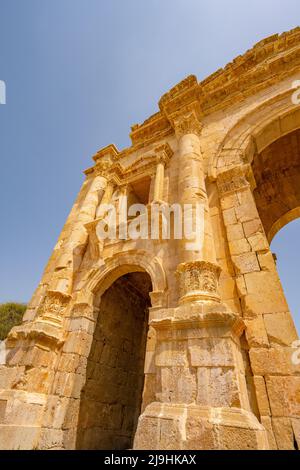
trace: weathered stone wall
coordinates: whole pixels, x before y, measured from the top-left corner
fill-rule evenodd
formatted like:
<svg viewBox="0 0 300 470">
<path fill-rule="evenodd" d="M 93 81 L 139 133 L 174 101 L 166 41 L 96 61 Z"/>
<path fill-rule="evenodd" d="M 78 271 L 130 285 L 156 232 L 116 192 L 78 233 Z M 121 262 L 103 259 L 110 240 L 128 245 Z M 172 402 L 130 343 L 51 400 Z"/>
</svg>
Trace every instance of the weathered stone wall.
<svg viewBox="0 0 300 470">
<path fill-rule="evenodd" d="M 296 449 L 300 442 L 299 365 L 292 363 L 293 344 L 297 336 L 269 245 L 272 236 L 285 224 L 300 214 L 298 183 L 300 109 L 292 100 L 293 84 L 299 77 L 300 55 L 300 28 L 267 38 L 201 83 L 191 75 L 160 98 L 158 112 L 143 123 L 132 127 L 130 147 L 121 151 L 111 144 L 93 156 L 94 165 L 85 172 L 86 179 L 27 311 L 22 325 L 13 329 L 6 342 L 8 352 L 6 364 L 0 367 L 0 445 L 6 448 L 72 448 L 79 447 L 131 447 L 137 413 L 142 406 L 134 441 L 134 448 L 229 449 Z M 186 240 L 98 240 L 96 229 L 104 202 L 118 204 L 120 195 L 132 196 L 134 187 L 150 205 L 155 202 L 188 204 L 202 202 L 203 244 L 194 250 L 186 250 Z M 138 282 L 144 272 L 149 274 L 152 284 L 151 301 L 144 367 L 145 379 L 141 406 L 142 367 L 146 325 L 135 318 L 151 288 L 147 282 Z M 122 276 L 129 274 L 134 285 L 125 289 Z M 137 378 L 130 383 L 124 381 L 130 367 Z M 121 363 L 128 354 L 123 348 L 132 350 L 131 360 Z M 126 410 L 135 402 L 130 418 Z M 138 298 L 138 308 L 134 307 L 132 298 Z M 134 338 L 140 338 L 140 350 Z M 124 308 L 128 314 L 124 324 Z"/>
</svg>

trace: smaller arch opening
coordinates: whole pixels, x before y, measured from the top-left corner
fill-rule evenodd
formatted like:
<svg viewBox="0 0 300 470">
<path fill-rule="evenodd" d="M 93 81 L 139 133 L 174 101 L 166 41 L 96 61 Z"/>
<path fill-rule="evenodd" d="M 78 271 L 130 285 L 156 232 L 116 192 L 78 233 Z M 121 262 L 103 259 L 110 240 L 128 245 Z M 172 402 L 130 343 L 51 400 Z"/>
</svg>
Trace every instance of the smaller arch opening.
<svg viewBox="0 0 300 470">
<path fill-rule="evenodd" d="M 144 365 L 148 324 L 148 313 L 151 303 L 149 294 L 152 290 L 152 284 L 150 276 L 145 272 L 130 272 L 121 276 L 114 281 L 101 296 L 99 312 L 90 353 L 87 361 L 86 382 L 82 390 L 77 431 L 77 449 L 132 449 L 138 418 L 141 410 L 144 381 Z"/>
</svg>

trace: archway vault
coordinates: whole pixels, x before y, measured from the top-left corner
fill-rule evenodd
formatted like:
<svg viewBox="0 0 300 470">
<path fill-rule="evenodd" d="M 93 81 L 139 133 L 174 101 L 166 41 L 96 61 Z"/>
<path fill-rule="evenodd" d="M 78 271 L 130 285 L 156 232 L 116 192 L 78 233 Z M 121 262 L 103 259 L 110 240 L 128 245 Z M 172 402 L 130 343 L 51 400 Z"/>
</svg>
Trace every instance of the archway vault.
<svg viewBox="0 0 300 470">
<path fill-rule="evenodd" d="M 135 271 L 124 274 L 117 278 L 102 295 L 99 311 L 90 351 L 87 360 L 85 383 L 81 392 L 79 414 L 77 428 L 76 449 L 127 449 L 132 447 L 138 419 L 142 406 L 144 382 L 144 366 L 148 328 L 148 320 L 150 301 L 149 293 L 152 289 L 150 276 L 146 272 Z"/>
<path fill-rule="evenodd" d="M 281 137 L 271 144 L 255 155 L 252 163 L 252 167 L 256 185 L 254 192 L 254 196 L 257 208 L 269 242 L 270 243 L 277 232 L 285 225 L 296 218 L 300 216 L 300 130 L 298 129 Z"/>
<path fill-rule="evenodd" d="M 118 253 L 105 260 L 101 266 L 89 280 L 85 289 L 86 290 L 92 292 L 95 296 L 95 302 L 119 277 L 128 273 L 137 272 L 144 272 L 148 273 L 151 279 L 152 283 L 153 294 L 152 299 L 158 299 L 162 302 L 165 302 L 165 295 L 167 288 L 167 281 L 165 272 L 161 262 L 157 257 L 151 255 L 145 251 L 140 251 L 135 250 L 122 253 Z"/>
<path fill-rule="evenodd" d="M 247 111 L 227 132 L 218 148 L 217 152 L 213 155 L 208 163 L 208 177 L 213 180 L 221 173 L 229 168 L 240 165 L 242 163 L 252 163 L 255 155 L 261 152 L 267 147 L 280 138 L 300 128 L 300 107 L 293 104 L 292 99 L 291 78 L 287 83 L 287 89 L 273 98 L 260 104 L 253 109 Z"/>
</svg>

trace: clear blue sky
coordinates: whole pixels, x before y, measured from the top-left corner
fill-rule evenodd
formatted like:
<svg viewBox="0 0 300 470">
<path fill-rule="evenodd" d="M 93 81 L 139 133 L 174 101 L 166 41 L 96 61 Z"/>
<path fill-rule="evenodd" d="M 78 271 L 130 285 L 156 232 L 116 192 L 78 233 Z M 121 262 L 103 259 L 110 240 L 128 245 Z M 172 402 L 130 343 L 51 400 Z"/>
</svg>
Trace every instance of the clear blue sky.
<svg viewBox="0 0 300 470">
<path fill-rule="evenodd" d="M 168 89 L 189 74 L 194 73 L 201 79 L 212 73 L 265 37 L 277 32 L 283 32 L 300 24 L 299 0 L 254 0 L 250 2 L 226 0 L 0 0 L 0 80 L 5 80 L 7 87 L 7 104 L 0 106 L 0 147 L 1 169 L 0 201 L 1 217 L 0 246 L 0 302 L 9 300 L 28 301 L 39 281 L 43 269 L 83 180 L 82 171 L 91 165 L 91 156 L 100 148 L 113 142 L 121 148 L 129 144 L 128 134 L 131 125 L 142 121 L 157 110 L 157 101 Z M 298 247 L 300 224 L 295 222 L 278 235 L 273 245 L 279 259 L 279 267 L 294 316 L 299 318 L 300 303 L 296 284 L 299 277 L 300 257 Z"/>
</svg>

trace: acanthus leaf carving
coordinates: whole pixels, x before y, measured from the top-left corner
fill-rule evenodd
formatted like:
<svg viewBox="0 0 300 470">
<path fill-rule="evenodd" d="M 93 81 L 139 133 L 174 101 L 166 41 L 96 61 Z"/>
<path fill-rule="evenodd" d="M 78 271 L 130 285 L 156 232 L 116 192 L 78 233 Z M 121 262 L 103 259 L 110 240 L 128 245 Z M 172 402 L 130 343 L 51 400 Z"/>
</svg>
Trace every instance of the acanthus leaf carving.
<svg viewBox="0 0 300 470">
<path fill-rule="evenodd" d="M 218 286 L 221 269 L 218 265 L 205 261 L 195 261 L 180 264 L 177 269 L 177 274 L 179 279 L 180 299 L 181 303 L 189 301 L 214 300 L 219 302 Z"/>
</svg>

